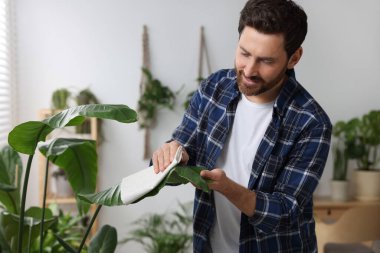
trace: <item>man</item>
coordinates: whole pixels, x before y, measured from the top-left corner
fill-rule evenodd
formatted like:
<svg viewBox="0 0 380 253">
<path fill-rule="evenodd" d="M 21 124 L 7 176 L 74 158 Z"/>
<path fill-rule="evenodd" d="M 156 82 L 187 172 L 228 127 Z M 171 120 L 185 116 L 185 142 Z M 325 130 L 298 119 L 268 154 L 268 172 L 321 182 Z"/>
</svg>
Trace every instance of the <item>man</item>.
<svg viewBox="0 0 380 253">
<path fill-rule="evenodd" d="M 172 160 L 179 145 L 184 147 L 182 163 L 205 167 L 200 176 L 212 180 L 208 187 L 214 191 L 209 194 L 196 189 L 194 208 L 194 234 L 193 238 L 194 252 L 230 253 L 235 252 L 316 252 L 315 224 L 313 217 L 313 202 L 312 195 L 322 174 L 328 154 L 331 134 L 331 124 L 327 115 L 315 100 L 295 79 L 293 68 L 300 60 L 303 50 L 301 46 L 307 32 L 307 17 L 303 10 L 293 2 L 288 0 L 249 0 L 242 10 L 239 25 L 239 40 L 236 51 L 235 69 L 218 71 L 206 79 L 193 97 L 181 123 L 173 134 L 171 142 L 165 144 L 154 153 L 153 158 L 154 169 L 156 173 L 164 170 Z"/>
</svg>

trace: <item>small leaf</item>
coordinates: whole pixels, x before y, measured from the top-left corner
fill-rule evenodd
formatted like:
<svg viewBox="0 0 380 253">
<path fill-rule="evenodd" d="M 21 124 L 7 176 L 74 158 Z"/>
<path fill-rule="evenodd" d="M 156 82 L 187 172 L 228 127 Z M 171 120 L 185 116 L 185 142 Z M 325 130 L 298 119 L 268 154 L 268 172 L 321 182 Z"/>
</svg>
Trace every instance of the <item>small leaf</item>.
<svg viewBox="0 0 380 253">
<path fill-rule="evenodd" d="M 111 226 L 107 225 L 104 225 L 96 234 L 94 238 L 91 241 L 88 250 L 89 253 L 114 253 L 117 245 L 117 232 L 115 228 Z"/>
</svg>

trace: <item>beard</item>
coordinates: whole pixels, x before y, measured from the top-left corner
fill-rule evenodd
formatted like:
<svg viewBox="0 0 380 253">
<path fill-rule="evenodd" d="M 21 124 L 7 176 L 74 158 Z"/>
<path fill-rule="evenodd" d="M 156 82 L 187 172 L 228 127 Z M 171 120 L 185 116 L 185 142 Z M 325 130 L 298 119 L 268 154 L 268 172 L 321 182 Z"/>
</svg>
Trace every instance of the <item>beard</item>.
<svg viewBox="0 0 380 253">
<path fill-rule="evenodd" d="M 237 83 L 239 91 L 243 94 L 247 96 L 257 96 L 266 92 L 270 90 L 276 86 L 284 79 L 287 68 L 285 67 L 276 77 L 271 80 L 265 80 L 261 77 L 257 75 L 252 76 L 248 77 L 244 75 L 244 71 L 242 70 L 238 70 L 235 65 L 235 70 L 237 74 Z M 243 76 L 247 79 L 251 80 L 255 82 L 255 85 L 248 85 L 244 83 L 244 79 Z"/>
</svg>

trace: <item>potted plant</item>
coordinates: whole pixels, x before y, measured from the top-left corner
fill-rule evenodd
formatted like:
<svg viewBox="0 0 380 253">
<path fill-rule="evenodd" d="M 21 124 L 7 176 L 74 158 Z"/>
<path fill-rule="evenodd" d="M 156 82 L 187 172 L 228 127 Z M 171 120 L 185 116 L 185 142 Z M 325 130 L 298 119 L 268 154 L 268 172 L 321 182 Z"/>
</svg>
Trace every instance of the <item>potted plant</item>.
<svg viewBox="0 0 380 253">
<path fill-rule="evenodd" d="M 0 210 L 0 252 L 32 252 L 32 247 L 37 243 L 41 253 L 49 230 L 53 229 L 59 218 L 54 216 L 51 210 L 45 207 L 47 181 L 50 162 L 65 170 L 71 186 L 75 194 L 96 192 L 97 162 L 96 144 L 94 140 L 59 138 L 46 142 L 46 136 L 55 129 L 79 125 L 83 123 L 87 117 L 92 117 L 115 120 L 124 123 L 131 123 L 137 120 L 137 113 L 125 105 L 97 105 L 84 105 L 70 108 L 41 121 L 28 121 L 17 126 L 8 134 L 8 142 L 11 147 L 0 153 L 0 205 L 4 206 L 4 210 Z M 34 155 L 37 149 L 48 158 L 46 164 L 43 203 L 42 207 L 32 207 L 26 210 L 25 206 L 30 172 Z M 117 244 L 117 238 L 116 229 L 105 224 L 97 233 L 88 245 L 89 252 L 99 252 L 99 248 L 105 247 L 103 252 L 114 252 Z M 63 246 L 66 252 L 81 252 L 85 246 L 89 234 L 101 207 L 99 204 L 93 215 L 79 246 L 70 245 L 70 239 L 54 234 L 55 239 Z M 82 202 L 77 198 L 78 213 L 85 214 L 89 211 L 90 204 Z M 29 155 L 25 173 L 22 173 L 22 163 L 18 162 L 18 153 Z"/>
<path fill-rule="evenodd" d="M 169 87 L 162 84 L 160 80 L 154 78 L 150 70 L 146 68 L 141 68 L 145 78 L 143 92 L 138 101 L 139 125 L 141 129 L 145 129 L 144 140 L 144 152 L 143 159 L 150 159 L 152 154 L 150 148 L 150 137 L 151 129 L 156 125 L 158 111 L 162 108 L 166 108 L 172 110 L 174 109 L 175 98 L 175 94 Z"/>
<path fill-rule="evenodd" d="M 99 100 L 93 92 L 88 88 L 82 90 L 77 94 L 75 98 L 77 106 L 78 105 L 95 104 L 99 104 L 100 102 Z M 91 133 L 91 122 L 86 120 L 83 124 L 76 126 L 76 133 L 79 134 L 86 134 L 90 135 Z M 97 125 L 97 130 L 98 142 L 100 145 L 103 141 L 102 126 L 102 120 L 98 119 L 96 123 Z"/>
<path fill-rule="evenodd" d="M 134 241 L 142 245 L 147 253 L 165 252 L 166 253 L 183 253 L 188 251 L 191 245 L 192 234 L 190 230 L 192 223 L 192 215 L 190 205 L 180 204 L 180 210 L 168 213 L 160 214 L 151 214 L 145 215 L 133 223 L 137 227 L 129 233 L 128 237 L 120 241 L 121 244 Z"/>
<path fill-rule="evenodd" d="M 334 135 L 341 139 L 344 143 L 347 159 L 350 159 L 356 162 L 357 169 L 354 172 L 354 181 L 356 189 L 356 198 L 360 200 L 375 200 L 380 199 L 380 171 L 376 169 L 379 162 L 380 130 L 380 110 L 373 110 L 362 116 L 353 118 L 346 122 L 342 121 L 337 122 Z"/>
<path fill-rule="evenodd" d="M 95 141 L 86 139 L 58 138 L 46 141 L 47 135 L 58 128 L 81 125 L 89 117 L 113 120 L 124 123 L 137 122 L 137 115 L 135 111 L 124 105 L 91 104 L 70 108 L 41 121 L 30 121 L 19 124 L 8 134 L 8 140 L 10 147 L 0 152 L 0 206 L 5 207 L 0 209 L 0 252 L 9 252 L 13 253 L 32 252 L 35 245 L 42 253 L 46 242 L 46 237 L 60 219 L 46 206 L 46 191 L 50 162 L 65 170 L 69 182 L 76 196 L 79 214 L 86 214 L 89 210 L 91 204 L 97 204 L 97 208 L 92 217 L 80 242 L 79 246 L 71 244 L 69 236 L 65 238 L 54 232 L 54 237 L 67 252 L 74 253 L 80 253 L 85 247 L 89 233 L 103 205 L 111 206 L 122 205 L 120 193 L 120 185 L 98 193 L 94 193 L 96 189 L 97 167 L 97 150 Z M 44 190 L 42 207 L 32 207 L 27 210 L 25 205 L 28 191 L 28 185 L 30 172 L 34 155 L 37 149 L 47 158 L 43 188 Z M 191 182 L 204 190 L 208 191 L 207 183 L 199 175 L 201 168 L 197 167 L 182 167 L 178 166 L 173 169 L 158 186 L 135 202 L 139 201 L 146 197 L 156 195 L 161 188 L 167 184 L 175 185 Z M 114 253 L 117 243 L 117 234 L 116 229 L 105 224 L 91 240 L 88 246 L 88 252 L 97 252 Z M 28 155 L 27 165 L 23 173 L 22 163 L 18 153 Z"/>
<path fill-rule="evenodd" d="M 71 93 L 68 89 L 64 88 L 60 88 L 62 89 L 58 89 L 53 92 L 51 100 L 52 104 L 52 109 L 57 110 L 63 110 L 67 108 L 68 108 L 68 100 L 71 94 Z"/>
</svg>

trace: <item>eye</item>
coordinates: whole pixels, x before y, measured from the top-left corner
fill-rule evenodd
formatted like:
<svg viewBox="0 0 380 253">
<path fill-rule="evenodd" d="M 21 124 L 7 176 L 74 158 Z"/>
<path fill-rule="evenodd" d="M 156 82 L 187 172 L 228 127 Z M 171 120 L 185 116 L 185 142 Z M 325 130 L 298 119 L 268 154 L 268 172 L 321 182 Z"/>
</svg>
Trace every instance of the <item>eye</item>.
<svg viewBox="0 0 380 253">
<path fill-rule="evenodd" d="M 261 61 L 265 64 L 266 64 L 270 65 L 274 63 L 275 62 L 271 59 L 264 59 Z"/>
<path fill-rule="evenodd" d="M 243 52 L 242 50 L 241 55 L 245 57 L 249 57 L 250 56 L 249 53 L 248 53 L 244 51 Z"/>
</svg>

